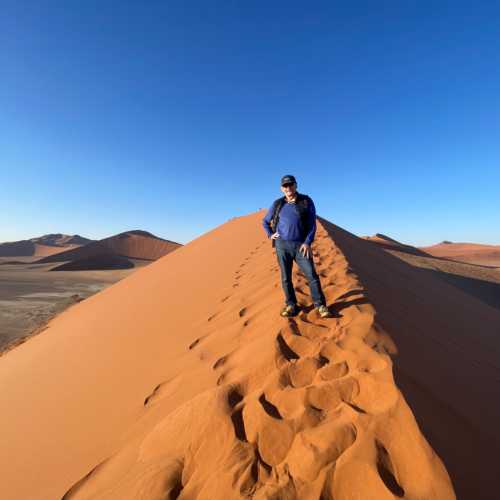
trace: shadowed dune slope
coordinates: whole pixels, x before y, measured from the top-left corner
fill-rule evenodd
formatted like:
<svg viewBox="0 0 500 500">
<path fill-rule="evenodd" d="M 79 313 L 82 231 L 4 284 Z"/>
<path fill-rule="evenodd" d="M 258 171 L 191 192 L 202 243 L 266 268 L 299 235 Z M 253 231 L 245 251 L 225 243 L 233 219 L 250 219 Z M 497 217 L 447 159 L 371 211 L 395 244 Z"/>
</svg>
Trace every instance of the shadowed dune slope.
<svg viewBox="0 0 500 500">
<path fill-rule="evenodd" d="M 385 235 L 378 233 L 373 236 L 365 236 L 361 238 L 365 240 L 376 244 L 386 249 L 391 250 L 395 250 L 407 253 L 412 255 L 423 256 L 428 255 L 420 249 L 413 246 L 404 244 Z"/>
<path fill-rule="evenodd" d="M 43 257 L 59 253 L 78 248 L 78 245 L 58 246 L 47 245 L 34 242 L 29 240 L 16 241 L 18 242 L 4 243 L 0 244 L 0 257 L 19 257 L 24 256 Z"/>
<path fill-rule="evenodd" d="M 66 271 L 89 270 L 99 270 L 122 269 L 134 268 L 134 262 L 125 257 L 120 256 L 118 255 L 110 254 L 108 255 L 98 255 L 66 262 L 50 269 L 50 271 Z"/>
<path fill-rule="evenodd" d="M 396 382 L 403 392 L 425 434 L 446 465 L 460 499 L 498 499 L 498 460 L 500 456 L 500 403 L 498 398 L 500 387 L 500 311 L 468 293 L 439 279 L 439 273 L 435 270 L 416 268 L 384 251 L 375 245 L 371 245 L 336 226 L 320 218 L 329 234 L 344 254 L 353 270 L 365 286 L 370 300 L 377 312 L 376 320 L 385 331 L 389 332 L 398 349 L 398 354 L 394 359 Z"/>
<path fill-rule="evenodd" d="M 84 246 L 68 251 L 45 257 L 38 262 L 43 263 L 65 261 L 71 261 L 109 255 L 118 255 L 118 256 L 138 259 L 155 260 L 165 255 L 181 246 L 180 244 L 159 238 L 148 232 L 138 230 L 125 232 L 114 236 L 90 243 Z"/>
<path fill-rule="evenodd" d="M 28 240 L 23 240 L 12 242 L 0 243 L 0 257 L 19 256 L 27 256 L 42 257 L 51 255 L 73 249 L 93 241 L 78 235 L 66 235 L 60 234 L 50 234 L 39 237 L 32 238 Z"/>
<path fill-rule="evenodd" d="M 0 416 L 1 441 L 0 466 L 6 480 L 0 482 L 0 498 L 75 499 L 285 499 L 455 499 L 446 468 L 428 443 L 393 379 L 393 355 L 399 367 L 399 331 L 382 330 L 369 292 L 352 269 L 347 254 L 355 247 L 353 260 L 364 254 L 376 264 L 384 264 L 372 257 L 375 247 L 323 221 L 312 249 L 326 296 L 339 313 L 333 319 L 320 319 L 311 304 L 304 276 L 295 270 L 296 291 L 304 309 L 297 318 L 286 320 L 277 314 L 283 302 L 276 259 L 261 226 L 264 210 L 243 217 L 235 218 L 64 312 L 49 323 L 48 329 L 0 358 L 0 387 L 5 404 Z M 408 376 L 419 382 L 421 372 L 438 373 L 442 358 L 415 363 L 409 358 Z M 434 346 L 436 331 L 420 330 L 420 342 Z M 425 390 L 447 404 L 450 396 Z M 390 310 L 398 322 L 407 311 Z M 443 420 L 440 429 L 445 437 L 448 424 Z M 385 289 L 372 291 L 386 299 Z M 470 456 L 461 472 L 477 457 Z M 465 416 L 476 418 L 476 409 Z"/>
</svg>

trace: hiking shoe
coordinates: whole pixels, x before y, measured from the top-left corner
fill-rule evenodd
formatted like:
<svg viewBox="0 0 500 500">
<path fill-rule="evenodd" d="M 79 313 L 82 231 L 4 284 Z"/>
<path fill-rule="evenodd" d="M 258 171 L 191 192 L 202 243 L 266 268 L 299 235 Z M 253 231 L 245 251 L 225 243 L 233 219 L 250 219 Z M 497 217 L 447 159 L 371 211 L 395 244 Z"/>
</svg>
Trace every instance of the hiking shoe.
<svg viewBox="0 0 500 500">
<path fill-rule="evenodd" d="M 324 305 L 322 305 L 317 308 L 318 313 L 321 318 L 328 318 L 332 317 L 332 315 L 328 308 Z"/>
<path fill-rule="evenodd" d="M 298 314 L 299 310 L 298 306 L 296 305 L 286 305 L 282 310 L 280 313 L 281 316 L 286 317 L 296 316 Z"/>
</svg>

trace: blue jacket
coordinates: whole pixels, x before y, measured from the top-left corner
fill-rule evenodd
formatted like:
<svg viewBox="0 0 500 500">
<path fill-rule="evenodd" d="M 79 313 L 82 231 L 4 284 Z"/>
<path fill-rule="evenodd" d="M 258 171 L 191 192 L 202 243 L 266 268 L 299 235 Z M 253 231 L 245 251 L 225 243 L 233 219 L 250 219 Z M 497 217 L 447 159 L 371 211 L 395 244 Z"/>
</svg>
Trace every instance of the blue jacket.
<svg viewBox="0 0 500 500">
<path fill-rule="evenodd" d="M 280 239 L 285 240 L 294 241 L 310 245 L 314 239 L 316 230 L 316 213 L 314 204 L 311 198 L 308 196 L 308 211 L 307 211 L 305 235 L 301 231 L 300 217 L 294 203 L 285 203 L 280 211 L 278 224 L 276 229 L 280 236 Z M 261 222 L 269 238 L 273 234 L 270 225 L 273 213 L 274 202 Z"/>
</svg>

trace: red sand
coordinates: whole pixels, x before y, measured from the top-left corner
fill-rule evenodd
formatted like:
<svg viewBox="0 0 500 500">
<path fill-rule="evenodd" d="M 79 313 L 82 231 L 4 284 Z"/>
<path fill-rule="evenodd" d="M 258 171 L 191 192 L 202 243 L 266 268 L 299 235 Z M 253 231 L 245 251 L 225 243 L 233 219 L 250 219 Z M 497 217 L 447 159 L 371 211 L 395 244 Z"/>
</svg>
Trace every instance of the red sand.
<svg viewBox="0 0 500 500">
<path fill-rule="evenodd" d="M 114 236 L 90 243 L 84 246 L 75 249 L 49 256 L 40 260 L 40 263 L 78 260 L 101 256 L 112 255 L 137 259 L 155 260 L 182 246 L 177 243 L 159 238 L 149 233 L 142 231 L 128 231 Z"/>
<path fill-rule="evenodd" d="M 486 245 L 470 243 L 441 243 L 436 245 L 419 248 L 432 256 L 449 258 L 455 260 L 480 264 L 500 266 L 500 245 Z"/>
<path fill-rule="evenodd" d="M 375 499 L 455 499 L 446 466 L 461 499 L 495 498 L 500 414 L 498 399 L 500 312 L 336 226 L 319 219 L 314 256 L 328 302 L 334 305 L 339 317 L 321 320 L 311 306 L 305 278 L 296 272 L 294 283 L 305 310 L 292 321 L 278 316 L 283 300 L 276 259 L 260 224 L 263 211 L 229 221 L 54 318 L 48 329 L 0 358 L 0 385 L 5 404 L 1 413 L 2 447 L 0 466 L 6 479 L 0 483 L 0 498 L 72 499 L 216 499 L 220 498 Z M 408 396 L 415 418 L 404 398 Z"/>
<path fill-rule="evenodd" d="M 25 256 L 44 257 L 76 248 L 92 241 L 78 235 L 50 234 L 39 237 L 32 238 L 28 240 L 23 240 L 12 242 L 0 243 L 0 257 L 16 257 Z"/>
<path fill-rule="evenodd" d="M 368 241 L 369 241 L 389 250 L 396 250 L 415 255 L 419 255 L 421 256 L 428 255 L 423 252 L 417 248 L 413 246 L 404 244 L 385 235 L 378 233 L 373 236 L 365 236 L 361 238 Z"/>
<path fill-rule="evenodd" d="M 67 251 L 78 247 L 77 245 L 63 246 L 52 246 L 35 243 L 29 240 L 16 242 L 0 244 L 0 257 L 13 257 L 26 256 L 43 257 Z"/>
</svg>

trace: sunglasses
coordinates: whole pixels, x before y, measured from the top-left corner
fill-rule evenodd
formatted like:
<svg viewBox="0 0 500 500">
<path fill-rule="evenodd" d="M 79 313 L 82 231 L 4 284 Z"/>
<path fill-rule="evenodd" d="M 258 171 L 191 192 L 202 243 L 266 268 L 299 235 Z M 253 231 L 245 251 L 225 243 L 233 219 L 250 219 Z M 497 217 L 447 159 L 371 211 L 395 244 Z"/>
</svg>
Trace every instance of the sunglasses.
<svg viewBox="0 0 500 500">
<path fill-rule="evenodd" d="M 295 184 L 293 183 L 285 183 L 287 184 L 283 184 L 282 187 L 287 188 L 291 187 Z"/>
</svg>

